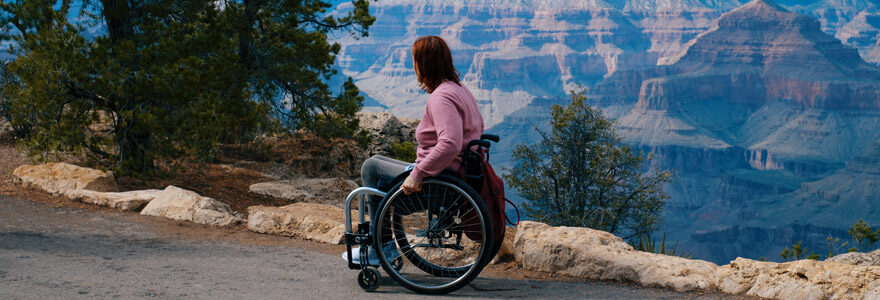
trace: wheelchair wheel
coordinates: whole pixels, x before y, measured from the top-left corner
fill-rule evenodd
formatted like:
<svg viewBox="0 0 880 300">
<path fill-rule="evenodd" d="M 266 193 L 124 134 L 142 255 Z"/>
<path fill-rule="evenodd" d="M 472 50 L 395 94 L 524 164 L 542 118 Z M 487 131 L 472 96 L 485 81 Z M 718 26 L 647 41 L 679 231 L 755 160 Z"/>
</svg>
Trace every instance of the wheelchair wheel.
<svg viewBox="0 0 880 300">
<path fill-rule="evenodd" d="M 375 249 L 391 249 L 407 259 L 399 269 L 387 258 L 388 250 L 378 251 L 380 262 L 384 270 L 393 278 L 408 289 L 421 293 L 442 294 L 459 289 L 474 279 L 488 262 L 494 249 L 490 219 L 487 209 L 475 191 L 459 179 L 450 176 L 442 175 L 422 181 L 422 191 L 406 196 L 397 184 L 380 204 L 373 230 Z"/>
</svg>

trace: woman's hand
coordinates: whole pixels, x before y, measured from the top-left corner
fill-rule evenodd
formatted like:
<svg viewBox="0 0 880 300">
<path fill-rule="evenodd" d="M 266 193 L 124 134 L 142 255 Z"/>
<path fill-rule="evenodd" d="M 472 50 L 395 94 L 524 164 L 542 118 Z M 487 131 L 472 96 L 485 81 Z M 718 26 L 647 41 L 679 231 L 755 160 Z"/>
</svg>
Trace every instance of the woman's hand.
<svg viewBox="0 0 880 300">
<path fill-rule="evenodd" d="M 411 176 L 408 176 L 405 180 L 401 186 L 401 187 L 406 195 L 409 195 L 415 192 L 421 191 L 421 181 L 417 181 L 416 179 Z"/>
</svg>

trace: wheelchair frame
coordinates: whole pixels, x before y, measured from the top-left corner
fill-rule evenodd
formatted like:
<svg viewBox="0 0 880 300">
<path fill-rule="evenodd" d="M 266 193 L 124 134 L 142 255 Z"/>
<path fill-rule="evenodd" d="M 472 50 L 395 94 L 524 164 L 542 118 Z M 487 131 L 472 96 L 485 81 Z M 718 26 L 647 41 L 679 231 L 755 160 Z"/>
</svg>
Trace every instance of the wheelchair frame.
<svg viewBox="0 0 880 300">
<path fill-rule="evenodd" d="M 364 290 L 372 291 L 379 287 L 379 272 L 377 268 L 369 265 L 368 250 L 372 247 L 375 238 L 372 234 L 371 224 L 374 220 L 366 221 L 367 209 L 368 209 L 367 196 L 377 196 L 384 199 L 391 191 L 385 192 L 376 188 L 366 187 L 359 187 L 352 191 L 346 198 L 344 206 L 344 219 L 345 225 L 344 240 L 346 244 L 347 261 L 349 269 L 356 270 L 361 270 L 358 276 L 359 284 Z M 490 148 L 490 141 L 498 143 L 499 139 L 498 135 L 484 134 L 480 139 L 470 141 L 466 147 L 470 148 L 474 146 L 481 148 Z M 357 232 L 354 231 L 352 224 L 351 207 L 354 198 L 358 198 L 358 217 Z M 359 245 L 359 260 L 356 264 L 353 260 L 352 245 Z M 467 179 L 473 179 L 471 174 L 466 174 Z M 397 259 L 404 259 L 402 256 Z M 494 256 L 495 252 L 490 254 Z M 491 224 L 489 230 L 491 231 Z"/>
</svg>

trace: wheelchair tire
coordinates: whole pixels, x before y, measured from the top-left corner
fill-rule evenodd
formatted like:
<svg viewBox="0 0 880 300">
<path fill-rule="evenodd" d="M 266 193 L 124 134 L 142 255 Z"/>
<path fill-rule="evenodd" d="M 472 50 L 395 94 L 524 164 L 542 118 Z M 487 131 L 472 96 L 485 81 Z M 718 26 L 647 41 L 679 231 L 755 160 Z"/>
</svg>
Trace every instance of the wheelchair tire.
<svg viewBox="0 0 880 300">
<path fill-rule="evenodd" d="M 487 208 L 477 193 L 468 185 L 457 178 L 443 174 L 422 181 L 422 191 L 407 196 L 400 189 L 401 181 L 394 186 L 380 204 L 373 227 L 374 249 L 394 248 L 407 259 L 402 268 L 398 269 L 387 259 L 385 251 L 378 251 L 380 263 L 385 271 L 404 287 L 419 293 L 442 294 L 457 290 L 475 279 L 497 251 L 493 240 L 490 218 Z"/>
</svg>

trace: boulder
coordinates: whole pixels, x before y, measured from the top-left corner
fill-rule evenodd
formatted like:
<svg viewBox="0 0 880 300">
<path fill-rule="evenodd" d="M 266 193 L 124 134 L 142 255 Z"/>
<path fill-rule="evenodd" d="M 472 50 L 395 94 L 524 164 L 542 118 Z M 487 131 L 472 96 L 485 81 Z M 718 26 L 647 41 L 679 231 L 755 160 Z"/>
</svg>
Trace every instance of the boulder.
<svg viewBox="0 0 880 300">
<path fill-rule="evenodd" d="M 342 207 L 345 199 L 348 194 L 358 186 L 354 181 L 340 178 L 331 178 L 327 179 L 300 179 L 258 183 L 254 184 L 249 187 L 250 192 L 274 197 L 286 200 L 290 202 L 296 202 L 315 203 L 331 205 Z"/>
<path fill-rule="evenodd" d="M 0 119 L 0 136 L 1 136 L 11 131 L 12 128 L 11 127 L 7 121 Z"/>
<path fill-rule="evenodd" d="M 514 251 L 516 259 L 522 264 L 524 268 L 582 278 L 605 280 L 613 280 L 634 282 L 646 286 L 656 286 L 670 288 L 680 291 L 686 291 L 700 289 L 706 290 L 714 287 L 717 266 L 711 262 L 637 251 L 620 238 L 606 232 L 586 228 L 564 227 L 554 227 L 538 222 L 523 221 L 518 226 L 514 242 Z"/>
<path fill-rule="evenodd" d="M 331 244 L 342 244 L 345 230 L 343 210 L 337 207 L 323 204 L 307 203 L 295 203 L 281 207 L 253 206 L 248 208 L 249 217 L 248 222 L 248 229 L 255 232 L 296 237 Z M 352 212 L 352 218 L 356 220 L 356 212 Z"/>
<path fill-rule="evenodd" d="M 61 195 L 68 190 L 89 190 L 101 192 L 118 192 L 119 190 L 112 172 L 106 172 L 65 163 L 50 163 L 38 165 L 23 165 L 15 169 L 13 173 L 17 181 L 27 187 L 36 187 L 41 189 L 56 196 Z"/>
<path fill-rule="evenodd" d="M 201 196 L 194 192 L 173 186 L 168 186 L 143 208 L 141 214 L 145 215 L 158 216 L 164 217 L 176 220 L 189 221 L 202 224 L 221 226 L 235 225 L 243 221 L 240 215 L 234 212 L 229 205 L 211 198 Z"/>
<path fill-rule="evenodd" d="M 63 194 L 66 197 L 76 201 L 104 206 L 114 208 L 125 211 L 138 211 L 155 198 L 163 191 L 151 189 L 149 190 L 139 190 L 124 192 L 99 192 L 88 190 L 68 190 Z"/>
<path fill-rule="evenodd" d="M 853 252 L 849 253 L 840 254 L 832 257 L 826 260 L 828 262 L 833 262 L 851 265 L 864 266 L 880 266 L 880 250 L 875 250 L 875 251 L 868 253 Z"/>
<path fill-rule="evenodd" d="M 761 262 L 743 258 L 738 258 L 729 264 L 718 268 L 716 275 L 716 285 L 720 291 L 731 294 L 742 294 L 764 298 L 787 299 L 877 299 L 880 295 L 880 267 L 870 266 L 856 266 L 831 262 L 826 262 L 811 260 L 802 260 L 786 263 Z"/>
</svg>

